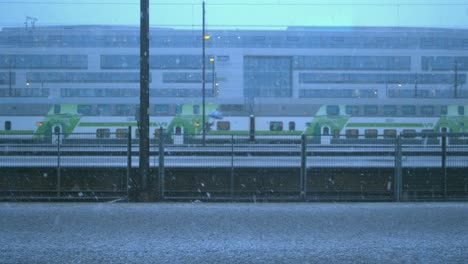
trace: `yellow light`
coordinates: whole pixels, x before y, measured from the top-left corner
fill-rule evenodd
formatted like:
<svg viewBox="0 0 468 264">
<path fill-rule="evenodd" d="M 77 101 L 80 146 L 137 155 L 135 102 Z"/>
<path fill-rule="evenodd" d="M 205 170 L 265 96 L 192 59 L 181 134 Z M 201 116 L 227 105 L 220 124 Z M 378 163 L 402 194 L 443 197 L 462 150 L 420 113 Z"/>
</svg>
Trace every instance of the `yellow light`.
<svg viewBox="0 0 468 264">
<path fill-rule="evenodd" d="M 198 127 L 199 126 L 199 122 L 197 120 L 194 124 L 194 126 Z"/>
<path fill-rule="evenodd" d="M 39 126 L 39 127 L 43 125 L 43 122 L 39 121 L 38 123 L 37 121 L 37 126 Z"/>
<path fill-rule="evenodd" d="M 212 37 L 209 35 L 205 35 L 204 38 L 206 40 L 208 40 Z"/>
<path fill-rule="evenodd" d="M 214 62 L 214 58 L 210 58 L 209 60 L 210 62 Z"/>
</svg>

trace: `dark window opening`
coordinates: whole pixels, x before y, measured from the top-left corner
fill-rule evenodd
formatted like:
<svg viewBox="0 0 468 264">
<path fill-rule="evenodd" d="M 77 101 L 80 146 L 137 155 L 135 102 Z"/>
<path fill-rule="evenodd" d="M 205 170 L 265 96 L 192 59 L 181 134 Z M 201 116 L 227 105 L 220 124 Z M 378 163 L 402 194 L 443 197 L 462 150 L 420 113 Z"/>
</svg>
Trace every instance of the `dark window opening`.
<svg viewBox="0 0 468 264">
<path fill-rule="evenodd" d="M 6 131 L 10 131 L 11 129 L 11 121 L 5 121 L 4 126 Z"/>
<path fill-rule="evenodd" d="M 335 105 L 327 105 L 326 110 L 327 115 L 334 116 L 340 115 L 339 114 L 339 106 Z"/>
<path fill-rule="evenodd" d="M 96 137 L 99 138 L 110 138 L 110 129 L 107 129 L 101 128 L 96 130 Z"/>
<path fill-rule="evenodd" d="M 271 122 L 270 123 L 270 131 L 282 131 L 283 129 L 283 122 L 279 121 L 273 121 Z"/>
<path fill-rule="evenodd" d="M 290 121 L 288 125 L 289 131 L 295 131 L 296 127 L 296 125 L 294 121 Z"/>
<path fill-rule="evenodd" d="M 217 130 L 224 131 L 229 131 L 230 129 L 230 122 L 228 121 L 218 121 L 217 124 Z"/>
</svg>

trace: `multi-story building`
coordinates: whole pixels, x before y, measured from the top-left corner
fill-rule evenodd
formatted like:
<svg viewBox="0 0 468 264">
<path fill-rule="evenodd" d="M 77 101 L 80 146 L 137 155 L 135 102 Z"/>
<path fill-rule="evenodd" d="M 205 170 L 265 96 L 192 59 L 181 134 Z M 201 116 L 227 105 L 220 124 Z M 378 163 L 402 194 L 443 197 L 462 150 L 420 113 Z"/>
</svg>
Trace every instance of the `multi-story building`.
<svg viewBox="0 0 468 264">
<path fill-rule="evenodd" d="M 218 105 L 221 112 L 234 115 L 314 116 L 321 105 L 346 105 L 346 114 L 356 116 L 439 116 L 447 114 L 447 105 L 458 105 L 458 115 L 463 115 L 468 93 L 466 85 L 468 68 L 468 29 L 353 27 L 291 27 L 285 30 L 208 30 L 210 38 L 206 40 L 206 103 Z M 134 116 L 139 102 L 139 29 L 135 27 L 89 26 L 59 26 L 61 27 L 3 28 L 0 34 L 0 111 L 3 116 L 44 115 L 56 104 L 78 104 L 78 113 L 91 116 Z M 199 114 L 202 92 L 202 38 L 201 31 L 154 28 L 150 33 L 150 92 L 151 116 L 173 115 L 181 112 L 181 105 L 194 105 L 194 114 Z M 327 107 L 327 114 L 333 115 L 339 108 Z"/>
</svg>

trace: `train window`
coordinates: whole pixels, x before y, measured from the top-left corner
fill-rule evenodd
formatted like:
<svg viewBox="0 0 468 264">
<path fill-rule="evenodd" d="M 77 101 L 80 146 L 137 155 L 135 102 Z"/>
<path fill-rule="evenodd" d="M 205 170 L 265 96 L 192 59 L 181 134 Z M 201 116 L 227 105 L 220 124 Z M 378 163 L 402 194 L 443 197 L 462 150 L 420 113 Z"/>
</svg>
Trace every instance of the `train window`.
<svg viewBox="0 0 468 264">
<path fill-rule="evenodd" d="M 338 129 L 334 129 L 333 132 L 333 138 L 339 138 L 340 136 L 340 130 Z"/>
<path fill-rule="evenodd" d="M 10 131 L 11 129 L 11 121 L 5 121 L 4 125 L 5 131 Z"/>
<path fill-rule="evenodd" d="M 55 106 L 54 104 L 54 114 L 60 114 L 61 110 L 61 106 L 56 104 Z"/>
<path fill-rule="evenodd" d="M 405 115 L 409 116 L 410 115 L 415 115 L 416 113 L 416 109 L 414 105 L 406 105 L 402 106 L 402 114 Z"/>
<path fill-rule="evenodd" d="M 432 116 L 434 113 L 434 108 L 435 107 L 427 105 L 429 106 L 422 106 L 421 109 L 421 114 L 427 116 Z"/>
<path fill-rule="evenodd" d="M 322 135 L 327 136 L 330 134 L 330 130 L 329 127 L 325 127 L 324 126 Z"/>
<path fill-rule="evenodd" d="M 346 106 L 345 110 L 347 115 L 359 115 L 359 106 L 353 106 L 347 105 L 349 106 Z"/>
<path fill-rule="evenodd" d="M 127 138 L 128 136 L 128 129 L 126 128 L 120 128 L 116 130 L 116 137 L 119 138 Z"/>
<path fill-rule="evenodd" d="M 347 129 L 345 133 L 347 139 L 348 138 L 358 138 L 359 134 L 359 130 L 355 129 Z"/>
<path fill-rule="evenodd" d="M 404 129 L 402 132 L 403 135 L 401 135 L 405 138 L 415 138 L 416 136 L 416 131 L 413 129 Z"/>
<path fill-rule="evenodd" d="M 365 132 L 365 138 L 377 138 L 378 134 L 378 133 L 377 129 L 366 129 Z"/>
<path fill-rule="evenodd" d="M 92 110 L 92 109 L 91 105 L 78 105 L 77 108 L 77 113 L 79 114 L 86 115 L 90 115 Z"/>
<path fill-rule="evenodd" d="M 397 114 L 397 107 L 394 105 L 384 105 L 383 108 L 383 114 L 386 116 L 392 116 Z"/>
<path fill-rule="evenodd" d="M 175 114 L 181 114 L 182 112 L 182 105 L 176 105 L 175 110 Z"/>
<path fill-rule="evenodd" d="M 396 135 L 397 133 L 395 129 L 385 129 L 384 132 L 384 138 L 396 138 Z"/>
<path fill-rule="evenodd" d="M 155 137 L 159 137 L 161 134 L 161 128 L 156 128 L 154 131 L 154 135 Z M 167 130 L 163 128 L 162 133 L 165 133 L 166 131 Z M 135 131 L 137 132 L 137 137 L 139 137 L 139 130 Z"/>
<path fill-rule="evenodd" d="M 443 115 L 447 115 L 448 111 L 448 110 L 447 106 L 441 106 L 441 114 Z"/>
<path fill-rule="evenodd" d="M 335 105 L 327 105 L 326 110 L 327 115 L 334 116 L 339 115 L 339 106 Z"/>
<path fill-rule="evenodd" d="M 375 105 L 365 105 L 364 108 L 364 114 L 367 115 L 377 115 L 378 111 L 378 107 Z"/>
<path fill-rule="evenodd" d="M 437 136 L 433 133 L 435 132 L 431 129 L 423 129 L 422 131 L 421 129 L 422 136 L 423 138 L 427 138 L 427 137 L 431 138 L 435 138 Z"/>
<path fill-rule="evenodd" d="M 193 108 L 193 113 L 194 115 L 198 115 L 200 112 L 200 106 L 198 105 L 194 105 Z"/>
<path fill-rule="evenodd" d="M 465 114 L 465 110 L 464 106 L 458 106 L 458 114 L 460 115 L 464 115 Z"/>
<path fill-rule="evenodd" d="M 282 131 L 283 129 L 283 122 L 279 121 L 273 121 L 271 122 L 270 123 L 270 131 Z"/>
<path fill-rule="evenodd" d="M 217 130 L 225 131 L 229 131 L 230 129 L 230 122 L 228 121 L 218 121 L 217 124 Z"/>
<path fill-rule="evenodd" d="M 288 125 L 289 131 L 295 131 L 296 125 L 294 121 L 290 121 Z"/>
<path fill-rule="evenodd" d="M 100 128 L 96 130 L 96 137 L 99 138 L 110 138 L 110 129 Z"/>
</svg>

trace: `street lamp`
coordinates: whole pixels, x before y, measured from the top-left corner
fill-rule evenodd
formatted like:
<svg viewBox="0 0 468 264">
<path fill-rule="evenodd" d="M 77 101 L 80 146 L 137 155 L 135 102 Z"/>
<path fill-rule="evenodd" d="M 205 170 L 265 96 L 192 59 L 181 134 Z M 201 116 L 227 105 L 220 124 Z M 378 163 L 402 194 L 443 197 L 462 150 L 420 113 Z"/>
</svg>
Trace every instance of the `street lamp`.
<svg viewBox="0 0 468 264">
<path fill-rule="evenodd" d="M 215 65 L 215 59 L 216 58 L 212 57 L 211 56 L 210 61 L 212 64 L 212 96 L 216 95 L 215 94 L 216 82 Z"/>
</svg>

